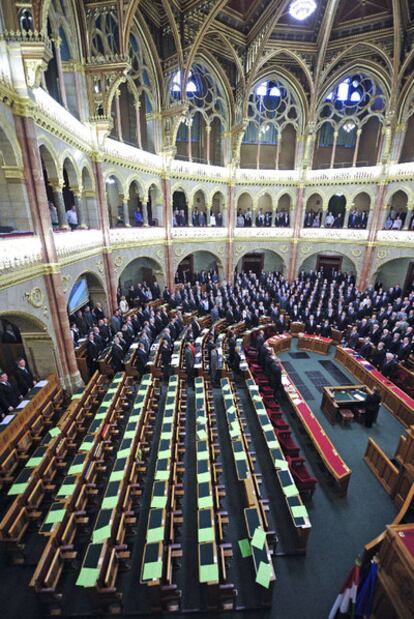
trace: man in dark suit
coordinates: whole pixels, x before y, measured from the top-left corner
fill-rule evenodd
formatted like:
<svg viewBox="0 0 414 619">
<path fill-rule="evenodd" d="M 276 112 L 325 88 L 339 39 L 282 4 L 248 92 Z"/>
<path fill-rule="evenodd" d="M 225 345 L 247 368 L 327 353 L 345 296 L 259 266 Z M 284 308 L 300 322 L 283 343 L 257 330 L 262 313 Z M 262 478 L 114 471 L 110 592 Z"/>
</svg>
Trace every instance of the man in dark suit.
<svg viewBox="0 0 414 619">
<path fill-rule="evenodd" d="M 314 316 L 311 314 L 308 321 L 306 322 L 305 327 L 305 332 L 309 335 L 314 335 L 316 332 L 316 322 Z"/>
<path fill-rule="evenodd" d="M 185 363 L 187 376 L 189 385 L 193 385 L 194 375 L 194 354 L 190 342 L 187 342 L 186 344 L 184 356 L 185 356 Z"/>
<path fill-rule="evenodd" d="M 359 352 L 361 356 L 368 360 L 369 360 L 373 351 L 373 347 L 369 337 L 368 336 L 364 338 L 364 341 L 362 346 Z"/>
<path fill-rule="evenodd" d="M 15 376 L 18 388 L 21 395 L 25 396 L 28 391 L 35 385 L 35 381 L 33 376 L 26 364 L 25 359 L 21 358 L 17 360 L 17 366 Z"/>
<path fill-rule="evenodd" d="M 124 362 L 123 364 L 124 356 L 124 352 L 123 348 L 120 343 L 119 335 L 115 335 L 112 347 L 112 365 L 114 372 L 118 372 L 123 371 L 124 367 Z"/>
<path fill-rule="evenodd" d="M 19 395 L 16 389 L 9 381 L 7 373 L 0 371 L 0 397 L 1 399 L 8 411 L 11 411 L 17 407 L 22 399 L 23 399 L 21 395 Z"/>
<path fill-rule="evenodd" d="M 145 372 L 146 367 L 148 359 L 148 356 L 143 343 L 140 343 L 136 354 L 136 367 L 142 376 Z"/>
<path fill-rule="evenodd" d="M 392 353 L 387 352 L 382 367 L 380 368 L 383 375 L 391 380 L 397 364 Z"/>
<path fill-rule="evenodd" d="M 376 422 L 381 402 L 381 398 L 379 390 L 377 387 L 374 387 L 372 394 L 369 394 L 365 400 L 364 405 L 365 411 L 365 423 L 366 427 L 370 427 Z"/>
<path fill-rule="evenodd" d="M 382 368 L 383 364 L 385 360 L 386 352 L 385 346 L 383 342 L 379 342 L 377 347 L 374 352 L 372 356 L 372 361 L 373 365 L 379 369 Z"/>
</svg>

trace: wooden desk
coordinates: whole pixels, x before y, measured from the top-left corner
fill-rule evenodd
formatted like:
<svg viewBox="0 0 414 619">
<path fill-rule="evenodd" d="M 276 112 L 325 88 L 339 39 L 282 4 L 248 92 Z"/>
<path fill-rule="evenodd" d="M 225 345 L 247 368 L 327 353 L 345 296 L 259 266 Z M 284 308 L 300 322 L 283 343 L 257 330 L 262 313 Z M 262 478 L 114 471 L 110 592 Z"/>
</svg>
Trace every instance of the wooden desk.
<svg viewBox="0 0 414 619">
<path fill-rule="evenodd" d="M 321 458 L 326 470 L 334 481 L 341 495 L 345 495 L 352 472 L 339 455 L 328 437 L 318 421 L 287 373 L 283 370 L 282 379 L 286 394 L 292 406 L 295 413 L 302 424 L 312 443 Z"/>
<path fill-rule="evenodd" d="M 23 436 L 24 432 L 29 430 L 36 417 L 41 415 L 43 409 L 47 407 L 47 404 L 52 402 L 62 391 L 55 375 L 49 375 L 46 380 L 47 384 L 40 388 L 34 387 L 25 397 L 23 401 L 28 401 L 24 408 L 12 412 L 14 416 L 7 424 L 0 425 L 0 458 L 10 449 L 12 449 L 17 441 Z"/>
<path fill-rule="evenodd" d="M 311 335 L 302 333 L 298 333 L 298 350 L 306 350 L 317 353 L 322 354 L 328 354 L 332 339 L 319 336 L 320 335 Z"/>
<path fill-rule="evenodd" d="M 288 333 L 278 335 L 274 335 L 267 340 L 267 344 L 272 347 L 275 353 L 277 354 L 285 351 L 289 351 L 291 347 L 291 341 L 293 336 Z"/>
<path fill-rule="evenodd" d="M 355 376 L 357 380 L 366 385 L 371 389 L 375 386 L 379 388 L 381 395 L 383 405 L 405 426 L 410 426 L 414 424 L 414 399 L 409 396 L 392 382 L 386 378 L 371 364 L 352 349 L 349 348 L 337 347 L 336 352 L 335 359 L 339 362 Z"/>
<path fill-rule="evenodd" d="M 323 387 L 323 396 L 321 406 L 323 412 L 332 425 L 334 425 L 338 419 L 339 412 L 341 408 L 346 408 L 353 409 L 359 406 L 364 406 L 364 402 L 370 390 L 364 385 L 347 385 L 341 386 Z"/>
</svg>

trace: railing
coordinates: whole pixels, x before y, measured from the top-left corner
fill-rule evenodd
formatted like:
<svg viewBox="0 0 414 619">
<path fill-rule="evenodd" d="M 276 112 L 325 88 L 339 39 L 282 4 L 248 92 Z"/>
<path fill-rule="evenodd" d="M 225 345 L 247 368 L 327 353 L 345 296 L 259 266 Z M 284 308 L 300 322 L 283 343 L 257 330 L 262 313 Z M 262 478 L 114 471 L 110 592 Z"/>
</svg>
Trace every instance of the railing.
<svg viewBox="0 0 414 619">
<path fill-rule="evenodd" d="M 34 95 L 38 111 L 45 117 L 51 120 L 57 127 L 62 128 L 68 133 L 72 135 L 79 140 L 86 146 L 92 146 L 93 142 L 93 137 L 90 129 L 77 119 L 46 92 L 40 87 L 32 90 Z"/>
<path fill-rule="evenodd" d="M 172 229 L 172 238 L 184 240 L 189 239 L 203 239 L 208 240 L 212 239 L 225 238 L 228 236 L 228 228 L 220 227 L 179 227 Z"/>
<path fill-rule="evenodd" d="M 158 240 L 161 241 L 165 239 L 165 229 L 160 227 L 132 227 L 130 228 L 115 228 L 110 230 L 110 239 L 113 246 L 129 244 L 140 244 L 141 242 Z"/>
<path fill-rule="evenodd" d="M 303 228 L 300 233 L 300 237 L 307 239 L 317 239 L 334 241 L 337 240 L 347 240 L 364 241 L 368 240 L 368 230 L 355 229 L 343 228 L 345 229 L 327 228 Z"/>
<path fill-rule="evenodd" d="M 402 230 L 400 231 L 385 230 L 377 232 L 377 241 L 383 241 L 389 243 L 409 243 L 414 244 L 414 231 L 406 231 Z"/>
<path fill-rule="evenodd" d="M 393 464 L 382 450 L 372 438 L 369 438 L 364 458 L 364 460 L 382 486 L 391 497 L 394 493 L 399 474 L 398 468 Z"/>
<path fill-rule="evenodd" d="M 26 237 L 0 239 L 0 274 L 4 274 L 15 270 L 29 267 L 41 263 L 42 259 L 41 250 L 41 243 L 39 237 L 30 235 Z"/>
<path fill-rule="evenodd" d="M 82 254 L 89 251 L 101 251 L 103 246 L 103 238 L 101 230 L 77 230 L 69 232 L 59 232 L 54 235 L 56 250 L 59 259 L 64 259 L 75 254 L 81 255 Z"/>
<path fill-rule="evenodd" d="M 244 239 L 255 238 L 259 237 L 262 239 L 267 239 L 280 238 L 287 239 L 293 236 L 293 228 L 275 227 L 251 227 L 245 228 L 239 227 L 241 228 L 235 228 L 234 233 L 234 237 L 237 239 Z"/>
</svg>

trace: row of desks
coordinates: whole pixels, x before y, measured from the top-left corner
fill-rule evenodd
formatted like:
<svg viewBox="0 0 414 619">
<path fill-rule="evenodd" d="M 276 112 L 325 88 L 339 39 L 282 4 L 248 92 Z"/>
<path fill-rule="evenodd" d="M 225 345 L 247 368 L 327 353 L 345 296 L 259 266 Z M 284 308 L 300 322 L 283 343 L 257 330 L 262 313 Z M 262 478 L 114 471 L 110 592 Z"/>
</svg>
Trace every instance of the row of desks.
<svg viewBox="0 0 414 619">
<path fill-rule="evenodd" d="M 242 556 L 251 556 L 256 575 L 256 583 L 267 591 L 266 601 L 270 600 L 271 589 L 276 579 L 271 556 L 267 540 L 267 533 L 268 527 L 266 514 L 260 498 L 260 492 L 255 473 L 254 461 L 250 453 L 236 399 L 229 379 L 225 378 L 221 382 L 222 393 L 230 438 L 232 445 L 233 459 L 239 481 L 243 484 L 245 499 L 244 517 L 248 536 L 247 540 L 241 540 Z"/>
<path fill-rule="evenodd" d="M 309 406 L 305 401 L 286 371 L 283 369 L 282 378 L 282 382 L 287 396 L 298 418 L 319 455 L 327 471 L 334 481 L 341 496 L 346 494 L 349 481 L 352 472 L 338 453 Z"/>
<path fill-rule="evenodd" d="M 298 490 L 289 469 L 288 461 L 286 460 L 272 425 L 267 414 L 266 409 L 258 388 L 253 378 L 247 378 L 246 383 L 252 404 L 255 410 L 274 470 L 276 474 L 285 499 L 290 518 L 294 527 L 300 550 L 305 550 L 311 527 L 309 516 L 306 508 L 303 503 Z"/>
<path fill-rule="evenodd" d="M 404 425 L 408 427 L 414 424 L 414 399 L 393 383 L 393 382 L 386 378 L 369 362 L 352 349 L 338 346 L 336 352 L 335 359 L 339 362 L 356 377 L 357 380 L 366 385 L 371 389 L 375 386 L 379 388 L 381 395 L 383 405 Z"/>
</svg>

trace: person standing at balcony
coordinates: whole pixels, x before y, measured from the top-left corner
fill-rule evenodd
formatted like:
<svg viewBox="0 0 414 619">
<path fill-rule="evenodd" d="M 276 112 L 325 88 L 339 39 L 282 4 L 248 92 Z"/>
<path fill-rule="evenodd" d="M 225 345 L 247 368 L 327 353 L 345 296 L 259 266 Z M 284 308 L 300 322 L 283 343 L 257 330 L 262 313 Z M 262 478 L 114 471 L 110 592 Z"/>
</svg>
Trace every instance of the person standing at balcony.
<svg viewBox="0 0 414 619">
<path fill-rule="evenodd" d="M 200 210 L 199 217 L 199 226 L 202 227 L 206 227 L 207 225 L 207 220 L 205 212 L 201 211 Z"/>
<path fill-rule="evenodd" d="M 265 224 L 265 220 L 264 215 L 262 209 L 259 209 L 256 219 L 256 223 L 255 221 L 257 227 L 263 227 Z"/>
<path fill-rule="evenodd" d="M 402 219 L 400 215 L 398 215 L 395 219 L 392 224 L 392 229 L 395 230 L 401 230 L 402 228 L 403 223 Z"/>
<path fill-rule="evenodd" d="M 251 227 L 252 225 L 252 215 L 250 209 L 249 209 L 245 212 L 244 219 L 244 226 L 247 227 Z"/>
<path fill-rule="evenodd" d="M 264 223 L 265 227 L 271 227 L 272 223 L 272 212 L 270 211 L 266 211 L 264 218 Z"/>
<path fill-rule="evenodd" d="M 210 216 L 210 225 L 211 227 L 215 227 L 217 226 L 216 219 L 214 212 L 212 212 Z"/>
<path fill-rule="evenodd" d="M 76 229 L 79 225 L 77 212 L 76 211 L 76 207 L 74 204 L 67 212 L 67 220 L 70 227 L 72 231 Z"/>
<path fill-rule="evenodd" d="M 330 228 L 333 227 L 334 223 L 335 223 L 335 219 L 333 215 L 330 211 L 328 211 L 325 221 L 325 226 Z"/>
<path fill-rule="evenodd" d="M 50 200 L 49 205 L 49 209 L 51 221 L 53 229 L 54 229 L 58 228 L 59 224 L 58 215 L 57 210 L 55 205 Z"/>
<path fill-rule="evenodd" d="M 237 227 L 244 227 L 245 225 L 245 219 L 240 209 L 237 213 L 237 217 L 236 222 Z"/>
</svg>

